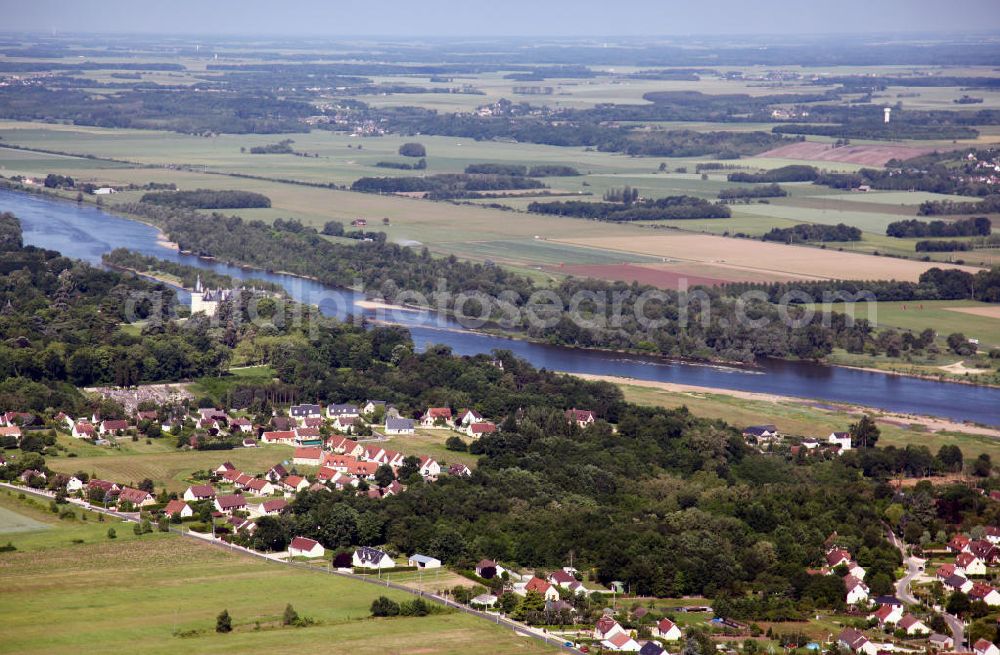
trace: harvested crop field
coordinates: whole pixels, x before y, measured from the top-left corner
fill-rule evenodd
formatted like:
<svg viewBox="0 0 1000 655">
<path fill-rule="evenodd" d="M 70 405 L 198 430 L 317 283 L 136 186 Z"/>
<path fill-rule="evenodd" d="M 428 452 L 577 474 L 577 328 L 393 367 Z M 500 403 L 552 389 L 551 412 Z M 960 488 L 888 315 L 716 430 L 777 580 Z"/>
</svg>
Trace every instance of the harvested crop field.
<svg viewBox="0 0 1000 655">
<path fill-rule="evenodd" d="M 991 306 L 987 307 L 946 307 L 948 311 L 958 312 L 971 315 L 996 319 L 1000 320 L 1000 306 Z"/>
<path fill-rule="evenodd" d="M 905 280 L 916 281 L 922 273 L 939 263 L 880 257 L 830 249 L 823 249 L 709 235 L 651 235 L 640 237 L 592 237 L 560 239 L 560 242 L 626 252 L 658 256 L 681 262 L 711 264 L 714 268 L 731 270 L 733 280 L 749 273 L 764 274 L 803 279 Z M 980 269 L 967 266 L 953 266 L 974 273 Z"/>
<path fill-rule="evenodd" d="M 683 285 L 685 289 L 696 286 L 716 286 L 732 282 L 771 282 L 789 280 L 789 276 L 773 275 L 749 271 L 741 271 L 708 265 L 685 262 L 681 263 L 647 264 L 565 265 L 544 267 L 550 272 L 581 277 L 589 277 L 613 281 L 636 282 L 674 291 Z"/>
<path fill-rule="evenodd" d="M 637 282 L 665 289 L 677 290 L 684 279 L 686 287 L 701 285 L 708 286 L 716 286 L 728 282 L 729 280 L 687 275 L 679 271 L 658 269 L 639 265 L 625 264 L 611 264 L 607 265 L 567 265 L 545 267 L 549 271 L 580 277 L 588 277 L 614 281 Z"/>
<path fill-rule="evenodd" d="M 934 151 L 934 148 L 921 148 L 893 145 L 851 145 L 834 148 L 832 144 L 804 141 L 798 143 L 782 146 L 756 156 L 759 157 L 840 162 L 883 167 L 890 159 L 905 159 L 919 156 Z"/>
</svg>

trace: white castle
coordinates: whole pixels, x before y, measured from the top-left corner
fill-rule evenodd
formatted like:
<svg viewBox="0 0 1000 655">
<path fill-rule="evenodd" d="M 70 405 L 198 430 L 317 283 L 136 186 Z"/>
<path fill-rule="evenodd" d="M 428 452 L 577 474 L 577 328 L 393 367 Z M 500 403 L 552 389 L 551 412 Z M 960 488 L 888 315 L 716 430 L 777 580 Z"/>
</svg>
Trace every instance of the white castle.
<svg viewBox="0 0 1000 655">
<path fill-rule="evenodd" d="M 191 294 L 191 313 L 204 312 L 206 316 L 214 316 L 220 303 L 231 299 L 233 291 L 222 289 L 208 290 L 203 287 L 199 274 L 197 278 L 195 287 Z"/>
</svg>

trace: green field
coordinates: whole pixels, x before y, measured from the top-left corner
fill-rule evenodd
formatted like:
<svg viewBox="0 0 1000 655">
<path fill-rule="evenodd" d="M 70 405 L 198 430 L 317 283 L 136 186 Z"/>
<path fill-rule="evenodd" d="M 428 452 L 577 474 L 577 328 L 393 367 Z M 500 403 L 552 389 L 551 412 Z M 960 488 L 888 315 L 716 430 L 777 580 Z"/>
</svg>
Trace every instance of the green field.
<svg viewBox="0 0 1000 655">
<path fill-rule="evenodd" d="M 244 448 L 222 451 L 176 450 L 165 440 L 153 440 L 153 445 L 121 450 L 86 445 L 86 449 L 98 449 L 99 453 L 71 457 L 50 457 L 45 461 L 52 470 L 68 474 L 82 471 L 96 477 L 133 485 L 146 478 L 154 479 L 158 490 L 162 485 L 169 491 L 182 491 L 193 483 L 189 476 L 195 471 L 213 468 L 226 461 L 232 462 L 237 468 L 248 473 L 262 473 L 267 471 L 270 467 L 291 457 L 293 450 L 290 446 L 274 445 L 255 448 Z M 83 445 L 70 437 L 60 437 L 61 440 L 69 440 L 68 447 L 79 447 Z"/>
<path fill-rule="evenodd" d="M 12 533 L 41 530 L 48 529 L 48 525 L 5 507 L 0 504 L 0 534 L 6 535 Z"/>
<path fill-rule="evenodd" d="M 942 338 L 954 332 L 964 333 L 967 337 L 980 339 L 979 349 L 984 351 L 1000 346 L 1000 317 L 995 318 L 954 311 L 957 308 L 988 309 L 996 306 L 974 301 L 938 301 L 892 302 L 885 301 L 873 304 L 875 323 L 878 327 L 891 327 L 918 332 L 928 327 L 936 331 Z M 868 318 L 867 303 L 845 304 L 835 305 L 834 310 L 842 312 L 846 311 L 856 318 Z M 821 309 L 821 306 L 811 305 L 813 309 Z"/>
<path fill-rule="evenodd" d="M 61 523 L 37 534 L 50 544 L 43 559 L 22 551 L 0 554 L 0 613 L 4 614 L 2 652 L 31 653 L 77 652 L 84 653 L 132 652 L 155 653 L 348 652 L 358 655 L 382 655 L 386 653 L 417 653 L 458 655 L 488 648 L 488 652 L 504 655 L 556 652 L 533 640 L 518 637 L 485 621 L 455 612 L 416 618 L 368 619 L 370 602 L 380 594 L 402 601 L 411 596 L 357 581 L 288 567 L 233 553 L 177 535 L 154 532 L 134 539 L 128 526 L 119 526 L 119 537 L 68 545 L 70 534 Z M 302 628 L 282 627 L 280 617 L 288 602 L 303 616 L 317 621 L 315 625 Z M 215 616 L 225 608 L 232 615 L 234 630 L 227 635 L 214 632 Z M 103 531 L 112 523 L 92 523 Z"/>
<path fill-rule="evenodd" d="M 722 419 L 737 427 L 774 423 L 783 434 L 824 439 L 833 431 L 845 431 L 851 423 L 858 421 L 858 415 L 843 409 L 834 409 L 803 401 L 768 402 L 761 400 L 750 400 L 723 394 L 668 391 L 621 384 L 626 400 L 640 404 L 669 407 L 685 406 L 697 416 Z M 903 426 L 895 422 L 879 422 L 881 436 L 879 446 L 926 445 L 934 453 L 943 445 L 956 445 L 961 448 L 965 457 L 970 459 L 984 452 L 995 458 L 1000 456 L 1000 439 L 988 436 L 953 432 L 930 432 L 921 426 Z"/>
</svg>

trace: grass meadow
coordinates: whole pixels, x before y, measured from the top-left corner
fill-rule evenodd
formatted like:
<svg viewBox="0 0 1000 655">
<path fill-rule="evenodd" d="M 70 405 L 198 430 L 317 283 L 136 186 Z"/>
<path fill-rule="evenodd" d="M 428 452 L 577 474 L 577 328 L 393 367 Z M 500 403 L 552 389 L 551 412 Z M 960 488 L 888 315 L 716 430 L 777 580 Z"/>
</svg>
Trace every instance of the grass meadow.
<svg viewBox="0 0 1000 655">
<path fill-rule="evenodd" d="M 722 419 L 737 427 L 774 423 L 783 434 L 824 439 L 832 432 L 847 430 L 849 425 L 858 420 L 858 415 L 834 406 L 820 406 L 816 403 L 792 401 L 772 402 L 740 398 L 724 394 L 669 391 L 625 384 L 621 384 L 626 400 L 640 404 L 673 408 L 685 406 L 693 413 L 701 417 Z M 1000 456 L 1000 440 L 989 436 L 947 432 L 930 432 L 920 425 L 907 426 L 896 423 L 879 422 L 881 433 L 879 446 L 892 445 L 903 447 L 910 444 L 927 446 L 934 454 L 943 445 L 956 445 L 961 448 L 965 457 L 971 459 L 984 452 L 995 458 Z"/>
<path fill-rule="evenodd" d="M 401 602 L 411 596 L 354 580 L 292 568 L 233 553 L 174 534 L 154 533 L 136 537 L 128 526 L 119 526 L 117 539 L 102 538 L 111 522 L 88 521 L 88 527 L 102 534 L 84 535 L 82 544 L 70 541 L 82 534 L 75 522 L 56 521 L 50 528 L 34 533 L 35 542 L 25 541 L 27 533 L 16 534 L 18 551 L 0 554 L 0 612 L 4 616 L 2 652 L 28 654 L 134 652 L 150 653 L 348 652 L 358 655 L 383 655 L 387 653 L 425 653 L 429 655 L 458 655 L 481 650 L 502 655 L 550 653 L 555 650 L 460 612 L 416 618 L 370 619 L 368 606 L 381 594 Z M 290 602 L 300 615 L 317 622 L 310 627 L 294 628 L 281 626 L 281 614 Z M 233 633 L 215 633 L 215 617 L 226 608 L 233 619 Z M 38 512 L 30 506 L 0 494 L 0 503 L 30 515 Z M 44 559 L 34 555 L 44 549 Z"/>
</svg>

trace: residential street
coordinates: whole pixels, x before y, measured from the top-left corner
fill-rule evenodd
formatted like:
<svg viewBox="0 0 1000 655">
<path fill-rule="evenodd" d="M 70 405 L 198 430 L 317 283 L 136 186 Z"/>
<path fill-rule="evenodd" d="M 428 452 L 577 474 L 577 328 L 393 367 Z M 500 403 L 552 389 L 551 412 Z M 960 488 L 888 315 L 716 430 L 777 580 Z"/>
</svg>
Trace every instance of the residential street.
<svg viewBox="0 0 1000 655">
<path fill-rule="evenodd" d="M 896 582 L 896 596 L 905 603 L 914 604 L 918 602 L 911 592 L 910 587 L 913 580 L 924 572 L 925 560 L 909 555 L 902 541 L 895 535 L 893 531 L 887 528 L 886 532 L 890 543 L 901 552 L 906 570 L 905 576 Z M 956 617 L 945 612 L 940 612 L 951 630 L 955 645 L 954 652 L 966 652 L 964 641 L 964 626 L 961 620 Z"/>
</svg>

